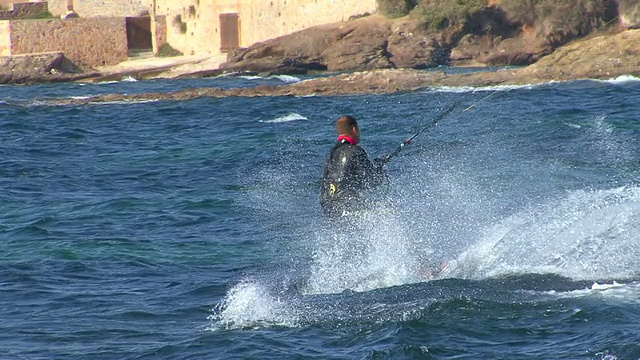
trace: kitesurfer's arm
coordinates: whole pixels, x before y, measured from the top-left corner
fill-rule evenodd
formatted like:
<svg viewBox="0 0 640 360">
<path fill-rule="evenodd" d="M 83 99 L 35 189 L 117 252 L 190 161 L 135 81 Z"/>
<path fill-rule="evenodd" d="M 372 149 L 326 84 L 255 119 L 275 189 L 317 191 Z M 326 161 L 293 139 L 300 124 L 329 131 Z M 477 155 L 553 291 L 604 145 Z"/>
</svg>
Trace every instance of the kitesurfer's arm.
<svg viewBox="0 0 640 360">
<path fill-rule="evenodd" d="M 373 163 L 370 161 L 364 149 L 358 147 L 359 150 L 356 155 L 357 162 L 359 166 L 362 175 L 363 183 L 364 187 L 368 189 L 372 189 L 377 187 L 384 183 L 385 177 L 385 173 L 383 167 Z"/>
</svg>

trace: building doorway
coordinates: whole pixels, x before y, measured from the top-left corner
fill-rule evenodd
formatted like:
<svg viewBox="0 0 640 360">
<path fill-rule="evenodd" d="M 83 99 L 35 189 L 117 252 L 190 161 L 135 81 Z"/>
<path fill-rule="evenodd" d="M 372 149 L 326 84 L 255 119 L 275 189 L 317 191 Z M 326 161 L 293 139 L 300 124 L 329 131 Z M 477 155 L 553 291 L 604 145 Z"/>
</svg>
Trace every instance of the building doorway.
<svg viewBox="0 0 640 360">
<path fill-rule="evenodd" d="M 151 28 L 151 19 L 148 15 L 141 17 L 127 17 L 126 20 L 127 46 L 130 54 L 136 54 L 153 51 Z"/>
<path fill-rule="evenodd" d="M 239 17 L 237 13 L 227 13 L 219 15 L 220 22 L 220 26 L 221 46 L 220 51 L 223 53 L 228 53 L 238 48 L 239 48 L 240 36 Z"/>
</svg>

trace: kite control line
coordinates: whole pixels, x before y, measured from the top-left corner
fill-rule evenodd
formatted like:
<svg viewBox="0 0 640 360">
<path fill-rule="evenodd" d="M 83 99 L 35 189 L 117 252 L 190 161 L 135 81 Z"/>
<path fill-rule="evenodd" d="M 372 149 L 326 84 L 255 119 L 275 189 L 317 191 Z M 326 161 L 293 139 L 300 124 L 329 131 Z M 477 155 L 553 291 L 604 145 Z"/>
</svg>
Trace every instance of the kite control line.
<svg viewBox="0 0 640 360">
<path fill-rule="evenodd" d="M 410 144 L 413 139 L 414 139 L 428 129 L 436 125 L 440 121 L 446 117 L 459 105 L 459 101 L 452 105 L 426 125 L 417 132 L 405 140 L 391 153 L 378 158 L 375 160 L 376 164 L 385 165 L 402 150 L 405 146 Z"/>
<path fill-rule="evenodd" d="M 461 100 L 458 100 L 452 105 L 426 125 L 417 132 L 408 138 L 403 142 L 391 153 L 380 157 L 375 159 L 375 163 L 381 166 L 385 165 L 394 157 L 407 145 L 411 143 L 411 141 L 428 129 L 432 127 L 437 125 L 439 121 L 443 119 L 453 112 L 456 107 L 460 104 Z M 497 90 L 491 93 L 483 98 L 462 110 L 463 113 L 471 109 L 481 102 L 496 94 Z"/>
</svg>

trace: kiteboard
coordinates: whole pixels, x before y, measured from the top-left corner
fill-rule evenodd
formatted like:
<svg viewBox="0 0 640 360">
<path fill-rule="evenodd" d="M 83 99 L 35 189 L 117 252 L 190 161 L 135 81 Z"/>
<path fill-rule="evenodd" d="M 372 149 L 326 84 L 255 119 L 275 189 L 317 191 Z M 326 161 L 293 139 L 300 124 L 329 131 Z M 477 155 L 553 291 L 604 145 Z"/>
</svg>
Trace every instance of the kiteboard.
<svg viewBox="0 0 640 360">
<path fill-rule="evenodd" d="M 426 265 L 420 268 L 420 277 L 424 280 L 428 281 L 432 280 L 436 280 L 446 278 L 451 276 L 453 272 L 457 267 L 457 262 L 454 258 L 453 260 L 444 260 L 437 264 L 432 264 Z"/>
</svg>

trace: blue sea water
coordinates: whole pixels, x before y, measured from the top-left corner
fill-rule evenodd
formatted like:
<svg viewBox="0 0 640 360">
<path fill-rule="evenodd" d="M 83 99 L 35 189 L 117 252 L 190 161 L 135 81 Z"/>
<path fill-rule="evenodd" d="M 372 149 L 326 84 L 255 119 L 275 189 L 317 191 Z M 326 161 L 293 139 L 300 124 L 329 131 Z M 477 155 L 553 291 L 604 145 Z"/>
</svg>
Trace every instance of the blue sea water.
<svg viewBox="0 0 640 360">
<path fill-rule="evenodd" d="M 384 95 L 233 98 L 201 98 L 188 101 L 129 102 L 60 106 L 51 100 L 111 93 L 163 92 L 201 86 L 233 87 L 296 81 L 293 77 L 251 78 L 223 77 L 207 79 L 0 87 L 0 359 L 640 359 L 640 94 L 640 80 L 633 77 L 524 86 L 475 88 L 438 88 Z M 373 158 L 388 153 L 456 102 L 455 111 L 415 139 L 387 166 L 388 182 L 375 196 L 373 207 L 349 219 L 349 225 L 329 223 L 323 217 L 317 200 L 322 163 L 334 140 L 333 123 L 340 114 L 353 114 L 360 120 L 363 146 Z M 452 267 L 438 279 L 427 279 L 421 270 L 425 264 L 447 259 Z"/>
</svg>

